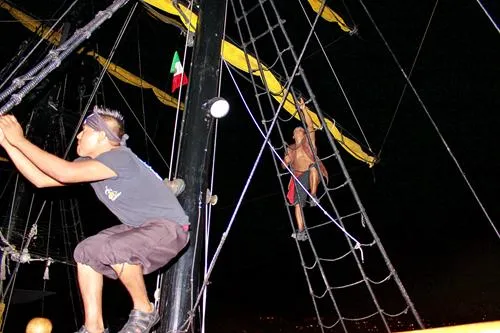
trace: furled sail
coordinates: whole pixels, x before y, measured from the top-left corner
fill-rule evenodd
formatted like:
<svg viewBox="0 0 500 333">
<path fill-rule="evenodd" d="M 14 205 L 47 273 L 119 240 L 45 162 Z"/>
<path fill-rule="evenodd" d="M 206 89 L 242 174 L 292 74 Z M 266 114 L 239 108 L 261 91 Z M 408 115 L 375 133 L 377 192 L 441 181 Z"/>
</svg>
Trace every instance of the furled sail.
<svg viewBox="0 0 500 333">
<path fill-rule="evenodd" d="M 347 25 L 340 15 L 339 15 L 327 6 L 325 5 L 321 14 L 321 17 L 328 22 L 337 23 L 340 28 L 345 32 L 351 32 L 351 29 Z M 317 13 L 318 13 L 321 8 L 322 2 L 324 1 L 316 0 L 308 0 L 309 3 L 312 9 Z"/>
</svg>

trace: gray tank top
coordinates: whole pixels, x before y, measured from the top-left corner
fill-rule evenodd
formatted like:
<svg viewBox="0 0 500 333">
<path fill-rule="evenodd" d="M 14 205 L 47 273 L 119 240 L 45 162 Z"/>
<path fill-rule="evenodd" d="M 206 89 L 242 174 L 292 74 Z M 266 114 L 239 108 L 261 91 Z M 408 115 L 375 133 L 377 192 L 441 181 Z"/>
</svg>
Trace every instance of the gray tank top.
<svg viewBox="0 0 500 333">
<path fill-rule="evenodd" d="M 114 171 L 118 176 L 107 179 L 90 183 L 97 196 L 122 223 L 132 226 L 139 226 L 148 220 L 164 219 L 184 225 L 189 225 L 188 218 L 174 194 L 163 182 L 161 178 L 153 169 L 140 159 L 128 147 L 117 147 L 94 158 Z"/>
</svg>

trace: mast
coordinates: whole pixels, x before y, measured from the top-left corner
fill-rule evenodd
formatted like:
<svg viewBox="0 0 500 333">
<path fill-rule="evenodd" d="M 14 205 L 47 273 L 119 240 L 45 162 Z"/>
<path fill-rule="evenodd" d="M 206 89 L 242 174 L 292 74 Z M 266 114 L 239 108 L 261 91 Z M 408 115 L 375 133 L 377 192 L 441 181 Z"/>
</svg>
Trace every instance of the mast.
<svg viewBox="0 0 500 333">
<path fill-rule="evenodd" d="M 226 1 L 214 0 L 202 0 L 200 5 L 189 84 L 181 144 L 181 153 L 179 159 L 179 177 L 185 180 L 186 189 L 179 199 L 191 221 L 190 242 L 187 249 L 179 259 L 168 271 L 166 277 L 163 281 L 161 297 L 160 310 L 163 319 L 158 332 L 164 333 L 179 332 L 187 327 L 182 327 L 189 315 L 192 305 L 198 294 L 201 271 L 201 260 L 203 253 L 204 236 L 205 230 L 202 224 L 197 222 L 203 220 L 208 182 L 207 178 L 212 147 L 210 136 L 213 120 L 202 105 L 212 98 L 217 96 L 218 79 L 219 75 L 222 37 L 224 22 L 224 14 Z"/>
</svg>

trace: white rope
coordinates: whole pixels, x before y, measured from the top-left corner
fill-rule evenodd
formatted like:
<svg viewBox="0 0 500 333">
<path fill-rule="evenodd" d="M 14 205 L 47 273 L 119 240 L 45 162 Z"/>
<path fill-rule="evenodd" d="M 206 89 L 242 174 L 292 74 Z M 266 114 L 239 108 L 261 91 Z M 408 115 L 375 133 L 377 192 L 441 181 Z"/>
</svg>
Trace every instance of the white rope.
<svg viewBox="0 0 500 333">
<path fill-rule="evenodd" d="M 170 165 L 166 161 L 151 137 L 149 135 L 146 129 L 147 128 L 144 128 L 142 123 L 136 113 L 132 108 L 127 100 L 125 96 L 121 91 L 114 79 L 108 72 L 107 75 L 113 85 L 122 99 L 129 110 L 137 122 L 139 126 L 143 131 L 149 140 L 151 144 L 158 154 L 158 155 L 168 169 L 170 169 Z"/>
<path fill-rule="evenodd" d="M 331 71 L 333 75 L 350 110 L 353 116 L 367 146 L 370 151 L 373 151 L 366 136 L 359 120 L 356 114 L 348 96 L 338 76 L 336 71 L 334 70 L 333 66 L 319 37 L 317 33 L 314 30 L 314 35 L 317 42 Z M 306 19 L 311 29 L 314 29 L 313 25 L 309 18 L 301 0 L 298 0 L 303 12 Z"/>
<path fill-rule="evenodd" d="M 174 178 L 178 177 L 177 176 L 179 159 L 181 148 L 181 139 L 183 134 L 182 127 L 180 131 L 177 131 L 178 122 L 180 111 L 180 107 L 182 94 L 184 85 L 180 84 L 177 100 L 176 115 L 174 124 L 173 137 L 171 152 L 171 156 L 170 165 L 173 165 L 174 153 L 175 152 L 176 140 L 177 137 L 179 138 L 179 144 L 178 142 L 176 161 L 174 171 Z M 184 74 L 186 72 L 186 68 L 187 50 L 190 43 L 190 30 L 188 27 L 186 34 L 185 42 L 184 46 L 183 57 L 182 65 Z M 192 20 L 194 1 L 190 0 L 188 9 L 190 13 L 188 18 L 187 18 L 190 25 Z M 169 175 L 169 180 L 172 180 L 172 170 L 170 170 Z M 184 112 L 183 117 L 183 121 L 186 113 Z M 182 15 L 181 11 L 179 11 Z M 178 137 L 177 133 L 179 133 Z M 184 121 L 181 122 L 184 123 Z"/>
<path fill-rule="evenodd" d="M 363 0 L 359 0 L 359 1 L 371 22 L 391 55 L 399 70 L 400 70 L 408 85 L 411 89 L 418 101 L 421 107 L 448 153 L 466 184 L 482 211 L 496 235 L 500 240 L 500 233 L 496 227 L 487 211 L 475 190 L 469 180 L 441 132 L 422 99 L 400 63 L 398 59 L 382 33 L 365 4 Z"/>
<path fill-rule="evenodd" d="M 429 31 L 435 13 L 439 2 L 439 0 L 436 0 L 431 13 L 428 21 L 423 35 L 420 42 L 415 56 L 412 63 L 408 76 L 411 77 L 412 75 L 421 51 L 425 40 Z M 400 107 L 402 103 L 405 93 L 408 87 L 406 82 L 401 93 L 397 104 L 386 133 L 380 147 L 379 151 L 377 155 L 379 159 L 380 159 L 386 142 L 390 132 L 394 123 Z"/>
<path fill-rule="evenodd" d="M 492 17 L 483 5 L 480 0 L 476 0 L 476 1 L 486 15 L 493 25 L 497 31 L 499 34 L 500 32 L 500 30 L 498 26 Z"/>
<path fill-rule="evenodd" d="M 206 206 L 205 250 L 204 257 L 204 277 L 207 276 L 209 246 L 210 240 L 210 233 L 212 209 L 212 205 L 207 201 Z M 218 137 L 219 119 L 215 118 L 215 122 L 214 137 L 212 155 L 212 163 L 209 192 L 211 196 L 214 192 L 215 172 L 217 147 Z M 201 333 L 205 333 L 206 329 L 206 316 L 207 306 L 208 290 L 206 287 L 203 291 L 202 310 L 202 316 Z M 228 1 L 226 0 L 224 17 L 223 32 L 222 40 L 224 41 L 226 37 L 227 18 L 228 8 Z M 223 60 L 221 56 L 219 67 L 219 78 L 217 96 L 220 98 L 222 82 L 222 64 Z M 222 47 L 225 45 L 222 42 Z"/>
<path fill-rule="evenodd" d="M 91 94 L 88 99 L 74 132 L 69 142 L 66 150 L 64 154 L 64 158 L 66 158 L 76 137 L 79 132 L 86 115 L 90 106 L 93 102 L 93 99 L 97 92 L 103 79 L 105 74 L 108 73 L 108 69 L 110 65 L 114 55 L 130 21 L 137 7 L 138 3 L 136 2 L 128 14 L 115 42 L 107 58 L 107 62 L 104 64 L 98 79 Z"/>
<path fill-rule="evenodd" d="M 141 80 L 140 93 L 141 91 L 141 107 L 143 123 L 143 127 L 145 128 L 147 127 L 146 116 L 145 108 L 144 95 L 144 91 L 142 83 L 143 82 L 142 67 L 141 47 L 140 42 L 140 33 L 139 26 L 137 23 L 137 48 L 139 67 L 139 76 Z M 149 158 L 149 152 L 147 148 L 148 140 L 147 136 L 145 134 L 144 141 L 145 139 L 146 153 L 146 159 L 149 164 Z"/>
</svg>

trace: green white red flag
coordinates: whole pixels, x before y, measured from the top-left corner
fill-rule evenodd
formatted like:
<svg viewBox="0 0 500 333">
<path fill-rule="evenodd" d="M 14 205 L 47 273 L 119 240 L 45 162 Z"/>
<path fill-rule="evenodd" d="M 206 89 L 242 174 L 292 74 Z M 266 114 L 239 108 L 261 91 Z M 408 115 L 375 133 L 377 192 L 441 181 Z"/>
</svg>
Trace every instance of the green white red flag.
<svg viewBox="0 0 500 333">
<path fill-rule="evenodd" d="M 177 51 L 175 51 L 171 66 L 170 73 L 174 74 L 172 84 L 172 92 L 173 92 L 178 89 L 181 85 L 185 85 L 189 82 L 188 78 L 184 73 L 184 71 Z"/>
</svg>

